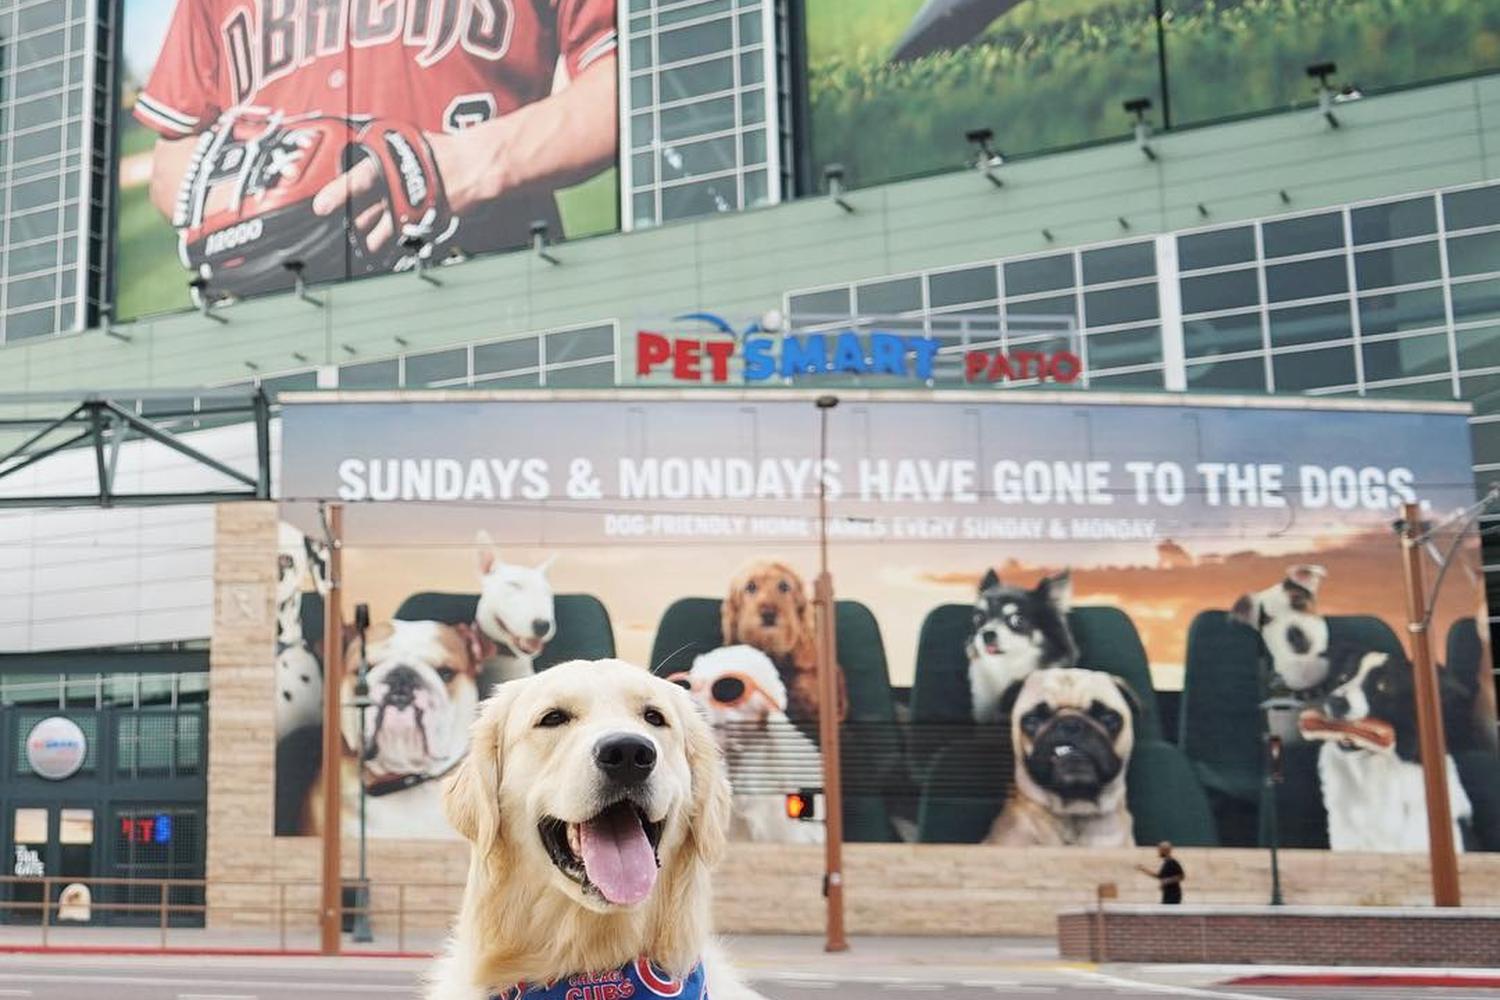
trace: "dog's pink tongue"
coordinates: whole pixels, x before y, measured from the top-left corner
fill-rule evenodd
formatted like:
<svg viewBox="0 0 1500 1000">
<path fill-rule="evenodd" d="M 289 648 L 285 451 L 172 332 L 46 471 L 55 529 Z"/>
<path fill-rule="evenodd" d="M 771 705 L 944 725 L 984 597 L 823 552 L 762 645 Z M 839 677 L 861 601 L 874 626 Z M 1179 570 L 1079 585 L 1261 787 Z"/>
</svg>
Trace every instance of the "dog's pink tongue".
<svg viewBox="0 0 1500 1000">
<path fill-rule="evenodd" d="M 656 881 L 657 867 L 654 852 L 635 810 L 627 804 L 619 804 L 580 826 L 581 852 L 588 878 L 610 903 L 623 906 L 637 905 L 648 896 Z"/>
</svg>

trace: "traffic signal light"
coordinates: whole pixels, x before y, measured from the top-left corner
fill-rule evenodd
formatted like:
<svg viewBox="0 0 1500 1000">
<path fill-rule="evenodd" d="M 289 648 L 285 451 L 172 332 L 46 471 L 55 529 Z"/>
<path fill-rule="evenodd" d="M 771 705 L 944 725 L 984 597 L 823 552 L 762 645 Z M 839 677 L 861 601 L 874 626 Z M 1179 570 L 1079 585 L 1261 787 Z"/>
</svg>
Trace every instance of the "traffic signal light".
<svg viewBox="0 0 1500 1000">
<path fill-rule="evenodd" d="M 817 801 L 820 795 L 817 789 L 803 789 L 786 795 L 786 814 L 789 819 L 807 821 L 814 821 L 821 818 L 818 814 Z"/>
</svg>

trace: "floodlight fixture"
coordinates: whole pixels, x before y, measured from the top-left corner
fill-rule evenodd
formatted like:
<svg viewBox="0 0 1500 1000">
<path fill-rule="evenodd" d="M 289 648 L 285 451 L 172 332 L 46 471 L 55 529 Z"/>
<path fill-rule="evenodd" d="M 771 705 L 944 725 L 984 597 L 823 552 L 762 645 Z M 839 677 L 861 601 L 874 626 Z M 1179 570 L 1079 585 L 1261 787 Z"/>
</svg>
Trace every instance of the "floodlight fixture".
<svg viewBox="0 0 1500 1000">
<path fill-rule="evenodd" d="M 1318 102 L 1319 112 L 1331 128 L 1337 129 L 1341 127 L 1341 122 L 1335 114 L 1332 107 L 1335 102 L 1337 94 L 1329 82 L 1329 78 L 1337 73 L 1337 63 L 1330 61 L 1324 61 L 1308 65 L 1305 70 L 1307 77 L 1318 80 Z"/>
<path fill-rule="evenodd" d="M 530 232 L 533 251 L 537 257 L 547 263 L 555 266 L 562 263 L 557 257 L 548 252 L 549 241 L 548 236 L 549 226 L 546 220 L 536 220 L 530 224 Z"/>
<path fill-rule="evenodd" d="M 1152 127 L 1145 114 L 1154 106 L 1152 100 L 1147 97 L 1137 97 L 1123 101 L 1123 109 L 1134 117 L 1133 131 L 1136 144 L 1148 160 L 1155 161 L 1158 156 L 1150 144 L 1152 134 Z"/>
<path fill-rule="evenodd" d="M 965 138 L 976 150 L 974 165 L 992 185 L 998 188 L 1003 186 L 1003 182 L 994 171 L 1005 163 L 1004 155 L 993 147 L 993 130 L 988 128 L 971 129 L 965 133 Z"/>
<path fill-rule="evenodd" d="M 399 245 L 409 252 L 414 263 L 414 269 L 419 279 L 435 286 L 440 286 L 441 282 L 437 277 L 428 273 L 427 267 L 429 252 L 427 240 L 419 235 L 409 233 L 401 237 Z"/>
<path fill-rule="evenodd" d="M 844 185 L 845 169 L 840 163 L 830 163 L 824 167 L 823 174 L 829 198 L 846 213 L 853 213 L 855 209 L 845 196 L 845 189 Z"/>
<path fill-rule="evenodd" d="M 297 298 L 317 308 L 323 308 L 323 302 L 311 295 L 308 291 L 305 276 L 305 262 L 299 259 L 290 259 L 283 261 L 282 267 L 292 275 L 294 283 L 294 293 Z"/>
<path fill-rule="evenodd" d="M 204 318 L 220 323 L 228 323 L 228 319 L 212 311 L 213 301 L 208 278 L 200 274 L 194 277 L 187 283 L 198 305 L 200 313 Z"/>
</svg>

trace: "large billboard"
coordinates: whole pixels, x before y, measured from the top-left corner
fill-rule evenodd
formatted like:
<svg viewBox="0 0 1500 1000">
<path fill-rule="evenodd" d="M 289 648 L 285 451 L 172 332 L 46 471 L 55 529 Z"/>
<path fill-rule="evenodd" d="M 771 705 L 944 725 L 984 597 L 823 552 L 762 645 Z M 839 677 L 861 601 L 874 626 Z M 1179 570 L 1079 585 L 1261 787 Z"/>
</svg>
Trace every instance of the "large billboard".
<svg viewBox="0 0 1500 1000">
<path fill-rule="evenodd" d="M 386 0 L 125 0 L 123 40 L 117 245 L 117 317 L 126 318 L 187 307 L 195 296 L 242 297 L 294 286 L 289 261 L 310 281 L 336 280 L 448 261 L 528 243 L 534 223 L 546 223 L 550 240 L 617 228 L 617 137 L 616 0 L 418 0 L 412 4 Z"/>
<path fill-rule="evenodd" d="M 565 658 L 619 656 L 673 677 L 693 692 L 721 735 L 736 788 L 737 834 L 759 840 L 815 839 L 816 826 L 784 817 L 783 795 L 819 784 L 810 592 L 819 567 L 818 492 L 826 489 L 829 567 L 835 580 L 850 839 L 1115 844 L 1155 841 L 1239 845 L 1257 842 L 1266 726 L 1286 739 L 1283 821 L 1285 846 L 1416 850 L 1400 829 L 1350 841 L 1336 824 L 1349 809 L 1389 794 L 1381 766 L 1403 774 L 1412 764 L 1400 547 L 1390 525 L 1405 500 L 1421 500 L 1439 524 L 1472 503 L 1471 454 L 1463 412 L 1234 401 L 926 398 L 919 401 L 850 393 L 833 410 L 816 410 L 813 395 L 727 394 L 673 400 L 643 392 L 610 399 L 485 397 L 286 402 L 283 433 L 289 663 L 278 680 L 278 832 L 316 831 L 318 683 L 294 614 L 306 604 L 297 530 L 317 537 L 315 500 L 344 501 L 346 610 L 368 603 L 373 625 L 349 662 L 368 664 L 372 705 L 345 711 L 346 774 L 378 795 L 370 826 L 375 836 L 446 836 L 435 785 L 462 752 L 466 722 L 491 688 Z M 1471 849 L 1500 849 L 1500 817 L 1488 812 L 1495 767 L 1493 689 L 1477 623 L 1485 618 L 1475 539 L 1463 542 L 1436 609 L 1453 756 L 1475 806 L 1462 809 Z M 1370 780 L 1334 777 L 1323 757 L 1369 770 Z M 1165 691 L 1181 691 L 1182 717 L 1163 709 Z"/>
<path fill-rule="evenodd" d="M 814 173 L 830 162 L 846 166 L 848 183 L 862 186 L 960 167 L 975 153 L 964 139 L 969 130 L 991 128 L 997 149 L 1009 155 L 1033 153 L 1128 135 L 1133 123 L 1121 104 L 1135 97 L 1154 101 L 1147 120 L 1176 127 L 1307 104 L 1317 97 L 1305 67 L 1336 59 L 1335 87 L 1367 92 L 1489 70 L 1499 65 L 1500 0 L 1443 0 L 1411 4 L 1393 0 L 1297 0 L 1289 3 L 1108 0 L 966 2 L 962 0 L 806 0 L 807 83 Z"/>
</svg>

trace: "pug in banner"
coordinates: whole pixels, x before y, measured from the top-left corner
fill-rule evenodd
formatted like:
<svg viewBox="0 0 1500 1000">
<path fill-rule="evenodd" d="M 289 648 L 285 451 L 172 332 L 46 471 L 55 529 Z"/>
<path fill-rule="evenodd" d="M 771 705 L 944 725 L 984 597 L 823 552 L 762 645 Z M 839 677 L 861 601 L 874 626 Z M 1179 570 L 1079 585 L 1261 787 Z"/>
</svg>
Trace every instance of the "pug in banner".
<svg viewBox="0 0 1500 1000">
<path fill-rule="evenodd" d="M 1023 682 L 1010 718 L 1016 770 L 1011 794 L 984 842 L 1004 846 L 1060 846 L 1121 847 L 1133 845 L 1133 820 L 1126 803 L 1126 772 L 1133 746 L 1132 706 L 1136 698 L 1123 681 L 1107 673 L 1073 668 L 1062 668 L 1032 672 Z"/>
</svg>

